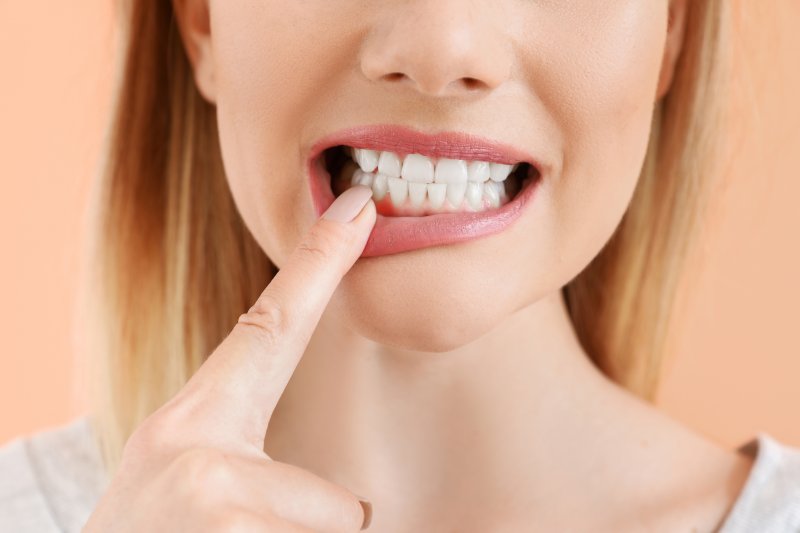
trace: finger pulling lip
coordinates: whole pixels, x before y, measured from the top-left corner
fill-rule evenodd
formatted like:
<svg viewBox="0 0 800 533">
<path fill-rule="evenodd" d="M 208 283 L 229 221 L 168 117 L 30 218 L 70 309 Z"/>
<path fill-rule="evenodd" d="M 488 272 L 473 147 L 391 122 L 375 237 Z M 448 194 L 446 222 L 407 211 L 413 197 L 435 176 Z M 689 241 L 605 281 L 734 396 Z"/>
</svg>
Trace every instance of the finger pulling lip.
<svg viewBox="0 0 800 533">
<path fill-rule="evenodd" d="M 339 145 L 394 152 L 402 157 L 412 153 L 433 157 L 443 157 L 453 159 L 477 160 L 507 164 L 524 163 L 531 165 L 531 174 L 522 181 L 522 188 L 512 200 L 498 208 L 478 212 L 444 213 L 421 216 L 385 216 L 378 213 L 376 222 L 361 257 L 381 256 L 434 246 L 463 242 L 499 233 L 507 228 L 517 220 L 534 195 L 542 176 L 540 164 L 527 154 L 513 147 L 463 133 L 449 132 L 431 135 L 403 127 L 388 125 L 353 127 L 326 137 L 314 145 L 308 160 L 309 187 L 317 217 L 321 216 L 335 198 L 331 185 L 331 177 L 323 162 L 323 152 L 327 149 Z"/>
</svg>

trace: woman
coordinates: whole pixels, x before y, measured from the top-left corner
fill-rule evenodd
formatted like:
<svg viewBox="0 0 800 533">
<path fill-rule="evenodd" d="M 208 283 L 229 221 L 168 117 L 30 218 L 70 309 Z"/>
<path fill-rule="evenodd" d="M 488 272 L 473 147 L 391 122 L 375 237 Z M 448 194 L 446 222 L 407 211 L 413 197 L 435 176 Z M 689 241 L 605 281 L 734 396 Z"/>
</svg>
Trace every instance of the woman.
<svg viewBox="0 0 800 533">
<path fill-rule="evenodd" d="M 125 3 L 127 52 L 101 202 L 98 247 L 98 330 L 104 332 L 96 417 L 5 449 L 4 469 L 25 453 L 25 466 L 8 486 L 26 496 L 3 505 L 6 524 L 18 531 L 33 523 L 40 529 L 102 531 L 555 531 L 795 531 L 800 529 L 800 452 L 762 433 L 731 451 L 669 419 L 652 406 L 673 296 L 710 180 L 725 70 L 726 0 L 427 2 L 286 2 L 134 1 Z M 34 471 L 43 480 L 23 491 Z"/>
</svg>

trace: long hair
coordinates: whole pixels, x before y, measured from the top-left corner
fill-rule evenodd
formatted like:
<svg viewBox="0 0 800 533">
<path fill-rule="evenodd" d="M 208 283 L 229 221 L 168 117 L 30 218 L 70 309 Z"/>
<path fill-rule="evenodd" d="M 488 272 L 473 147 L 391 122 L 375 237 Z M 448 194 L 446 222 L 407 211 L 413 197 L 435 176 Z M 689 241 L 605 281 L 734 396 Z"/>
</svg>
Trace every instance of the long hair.
<svg viewBox="0 0 800 533">
<path fill-rule="evenodd" d="M 124 443 L 141 421 L 178 392 L 277 272 L 246 227 L 235 206 L 224 175 L 214 107 L 199 94 L 179 34 L 171 2 L 151 0 L 121 0 L 121 59 L 103 174 L 95 192 L 93 235 L 85 305 L 91 318 L 92 404 L 90 414 L 109 473 L 116 469 Z M 719 92 L 725 77 L 726 0 L 690 1 L 684 45 L 670 93 L 656 105 L 648 153 L 632 201 L 615 233 L 597 257 L 562 291 L 578 336 L 592 361 L 615 382 L 649 400 L 654 398 L 678 282 L 710 185 L 722 99 Z"/>
</svg>

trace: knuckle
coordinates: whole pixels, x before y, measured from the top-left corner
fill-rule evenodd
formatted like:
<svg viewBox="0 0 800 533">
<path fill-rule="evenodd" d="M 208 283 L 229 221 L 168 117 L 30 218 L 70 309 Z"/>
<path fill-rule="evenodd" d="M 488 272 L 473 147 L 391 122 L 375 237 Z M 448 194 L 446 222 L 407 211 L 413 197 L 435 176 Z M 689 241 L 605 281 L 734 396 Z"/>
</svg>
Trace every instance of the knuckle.
<svg viewBox="0 0 800 533">
<path fill-rule="evenodd" d="M 166 428 L 166 424 L 162 423 L 160 416 L 152 415 L 143 421 L 139 426 L 130 436 L 124 445 L 122 452 L 123 459 L 139 459 L 159 453 L 163 453 L 169 450 L 173 443 L 172 438 Z"/>
<path fill-rule="evenodd" d="M 261 295 L 253 306 L 244 314 L 239 317 L 238 323 L 253 328 L 262 341 L 268 344 L 275 344 L 287 329 L 287 319 L 284 307 L 278 299 L 266 293 Z"/>
<path fill-rule="evenodd" d="M 187 494 L 188 499 L 199 508 L 207 508 L 221 502 L 235 487 L 233 468 L 223 452 L 208 448 L 194 448 L 179 455 L 172 464 L 174 476 L 179 479 Z"/>
<path fill-rule="evenodd" d="M 179 394 L 171 399 L 157 410 L 144 419 L 128 439 L 123 448 L 123 455 L 138 456 L 169 453 L 180 448 L 179 440 L 182 432 L 179 428 L 184 427 L 186 420 L 190 420 L 196 406 L 191 398 L 186 398 Z"/>
<path fill-rule="evenodd" d="M 310 241 L 303 241 L 298 245 L 297 250 L 303 257 L 303 261 L 318 263 L 326 263 L 331 257 L 331 253 L 328 248 L 321 246 L 319 242 Z"/>
<path fill-rule="evenodd" d="M 298 246 L 298 250 L 305 255 L 307 260 L 325 263 L 332 259 L 336 249 L 349 242 L 352 238 L 352 232 L 346 227 L 339 224 L 316 224 L 311 229 L 307 235 Z"/>
</svg>

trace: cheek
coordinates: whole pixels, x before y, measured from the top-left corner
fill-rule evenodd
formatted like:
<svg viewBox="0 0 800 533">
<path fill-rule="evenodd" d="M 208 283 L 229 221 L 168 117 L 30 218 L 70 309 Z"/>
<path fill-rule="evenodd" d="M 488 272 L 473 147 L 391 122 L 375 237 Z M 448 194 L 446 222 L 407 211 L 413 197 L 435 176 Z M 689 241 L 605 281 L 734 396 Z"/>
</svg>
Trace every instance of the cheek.
<svg viewBox="0 0 800 533">
<path fill-rule="evenodd" d="M 579 270 L 591 260 L 610 237 L 628 206 L 638 180 L 647 149 L 666 33 L 666 9 L 662 2 L 614 2 L 618 7 L 607 9 L 603 16 L 581 19 L 586 24 L 559 33 L 563 38 L 540 44 L 548 47 L 549 64 L 540 92 L 544 104 L 561 133 L 562 159 L 560 172 L 548 184 L 550 215 L 559 241 L 553 243 Z"/>
<path fill-rule="evenodd" d="M 332 8 L 328 2 L 316 2 L 313 9 L 296 2 L 276 1 L 213 3 L 211 19 L 214 50 L 217 116 L 223 160 L 231 191 L 240 213 L 251 232 L 270 258 L 279 266 L 315 219 L 304 172 L 302 133 L 315 115 L 314 106 L 322 105 L 318 88 L 324 84 L 333 58 L 324 57 L 332 47 L 319 42 L 319 36 L 332 33 L 325 29 L 331 18 L 323 12 Z"/>
</svg>

